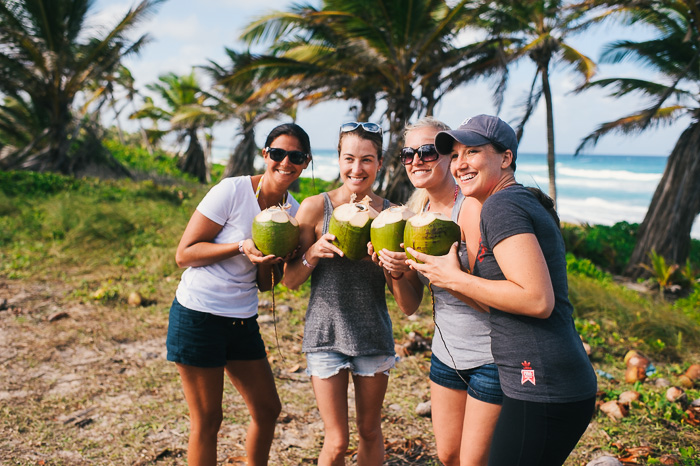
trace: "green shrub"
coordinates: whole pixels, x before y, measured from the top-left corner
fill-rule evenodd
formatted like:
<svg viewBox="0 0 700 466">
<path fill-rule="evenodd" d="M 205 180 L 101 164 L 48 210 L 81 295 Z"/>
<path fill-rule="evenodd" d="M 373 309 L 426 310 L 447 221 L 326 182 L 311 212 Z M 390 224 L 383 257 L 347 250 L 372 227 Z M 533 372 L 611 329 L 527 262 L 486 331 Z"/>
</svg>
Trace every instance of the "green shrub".
<svg viewBox="0 0 700 466">
<path fill-rule="evenodd" d="M 80 181 L 74 178 L 54 173 L 44 173 L 24 171 L 0 171 L 0 190 L 8 196 L 14 197 L 18 196 L 27 197 L 42 196 L 48 194 L 53 194 L 65 190 L 75 189 L 80 185 Z"/>
<path fill-rule="evenodd" d="M 634 248 L 639 225 L 626 222 L 619 222 L 612 226 L 598 225 L 581 225 L 563 224 L 562 231 L 567 252 L 571 252 L 577 257 L 586 259 L 605 270 L 615 274 L 621 273 L 627 264 Z"/>
<path fill-rule="evenodd" d="M 588 259 L 577 259 L 574 254 L 570 252 L 566 254 L 567 268 L 567 272 L 571 274 L 576 274 L 596 279 L 602 281 L 609 281 L 613 278 L 609 274 L 603 271 Z"/>
</svg>

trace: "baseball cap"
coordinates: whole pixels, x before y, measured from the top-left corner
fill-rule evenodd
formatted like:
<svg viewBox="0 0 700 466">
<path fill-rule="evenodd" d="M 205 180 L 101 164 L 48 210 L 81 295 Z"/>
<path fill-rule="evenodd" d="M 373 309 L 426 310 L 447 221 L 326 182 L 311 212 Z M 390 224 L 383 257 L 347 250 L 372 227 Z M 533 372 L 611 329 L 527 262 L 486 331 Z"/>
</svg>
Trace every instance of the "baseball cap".
<svg viewBox="0 0 700 466">
<path fill-rule="evenodd" d="M 439 154 L 450 154 L 455 140 L 467 146 L 479 146 L 490 143 L 494 143 L 506 149 L 510 149 L 513 154 L 513 160 L 515 160 L 517 153 L 518 140 L 514 131 L 508 124 L 498 117 L 484 114 L 481 114 L 464 120 L 457 129 L 438 132 L 435 138 L 435 146 Z"/>
</svg>

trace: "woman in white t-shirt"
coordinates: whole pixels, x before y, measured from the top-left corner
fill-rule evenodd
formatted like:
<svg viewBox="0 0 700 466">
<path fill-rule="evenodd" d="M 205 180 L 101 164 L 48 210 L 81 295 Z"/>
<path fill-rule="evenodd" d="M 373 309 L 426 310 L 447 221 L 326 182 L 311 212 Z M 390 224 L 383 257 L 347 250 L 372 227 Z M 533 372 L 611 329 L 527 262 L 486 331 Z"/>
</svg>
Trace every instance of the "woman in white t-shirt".
<svg viewBox="0 0 700 466">
<path fill-rule="evenodd" d="M 261 254 L 250 239 L 253 218 L 265 208 L 286 203 L 291 205 L 290 213 L 295 216 L 299 203 L 286 191 L 311 161 L 309 136 L 297 124 L 283 124 L 273 129 L 268 136 L 262 154 L 267 168 L 263 175 L 226 178 L 211 189 L 198 206 L 190 220 L 177 248 L 176 259 L 178 266 L 187 268 L 183 274 L 170 310 L 167 344 L 167 358 L 177 364 L 190 414 L 190 434 L 188 448 L 188 465 L 215 465 L 217 456 L 217 436 L 223 417 L 222 403 L 224 372 L 243 398 L 251 415 L 246 441 L 248 465 L 267 465 L 276 420 L 282 408 L 257 322 L 258 290 L 270 289 L 273 266 L 287 259 Z"/>
</svg>

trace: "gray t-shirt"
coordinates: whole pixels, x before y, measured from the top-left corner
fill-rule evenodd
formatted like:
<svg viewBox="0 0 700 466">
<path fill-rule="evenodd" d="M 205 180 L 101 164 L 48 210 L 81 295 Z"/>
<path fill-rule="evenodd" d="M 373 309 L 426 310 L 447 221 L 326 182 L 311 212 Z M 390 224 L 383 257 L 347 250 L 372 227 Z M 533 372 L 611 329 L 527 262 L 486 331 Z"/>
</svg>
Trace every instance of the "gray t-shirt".
<svg viewBox="0 0 700 466">
<path fill-rule="evenodd" d="M 311 291 L 306 316 L 302 352 L 338 352 L 349 356 L 390 355 L 395 354 L 391 320 L 388 313 L 385 295 L 385 279 L 382 269 L 370 260 L 351 260 L 344 257 L 336 257 L 329 259 L 321 259 L 311 274 Z M 327 232 L 333 207 L 328 194 L 324 193 L 324 217 L 323 234 Z M 385 199 L 384 208 L 390 206 L 389 201 Z"/>
<path fill-rule="evenodd" d="M 501 241 L 509 237 L 529 232 L 536 236 L 548 266 L 555 296 L 555 306 L 550 318 L 540 319 L 505 312 L 491 308 L 491 336 L 493 356 L 498 367 L 502 389 L 507 396 L 515 399 L 538 402 L 572 402 L 587 399 L 595 395 L 597 388 L 596 376 L 575 328 L 572 315 L 573 307 L 568 298 L 568 286 L 564 245 L 560 230 L 549 213 L 526 188 L 516 185 L 497 192 L 488 198 L 483 206 L 481 216 L 481 238 L 479 251 L 474 269 L 474 275 L 493 280 L 505 280 L 504 276 L 493 254 L 493 248 Z"/>
<path fill-rule="evenodd" d="M 432 286 L 435 305 L 435 317 L 436 327 L 431 347 L 433 354 L 444 364 L 455 369 L 464 370 L 470 369 L 495 362 L 491 353 L 489 314 L 485 312 L 479 312 L 440 287 Z M 465 197 L 460 191 L 451 214 L 452 221 L 457 222 Z M 459 251 L 460 262 L 464 270 L 469 270 L 468 255 L 465 242 L 460 242 Z M 429 282 L 426 277 L 419 273 L 419 277 L 422 283 L 427 286 Z"/>
</svg>

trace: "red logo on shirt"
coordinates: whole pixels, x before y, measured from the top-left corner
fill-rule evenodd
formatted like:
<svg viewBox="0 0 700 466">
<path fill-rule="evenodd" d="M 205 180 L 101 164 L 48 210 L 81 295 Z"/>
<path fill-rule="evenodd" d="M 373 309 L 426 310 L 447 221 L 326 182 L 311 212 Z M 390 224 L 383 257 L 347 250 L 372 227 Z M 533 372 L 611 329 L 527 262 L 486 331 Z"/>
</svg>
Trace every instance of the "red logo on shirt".
<svg viewBox="0 0 700 466">
<path fill-rule="evenodd" d="M 480 237 L 479 244 L 479 250 L 477 256 L 477 261 L 482 262 L 486 254 L 487 250 L 486 246 L 483 244 L 481 239 Z"/>
<path fill-rule="evenodd" d="M 520 364 L 524 367 L 521 371 L 522 376 L 521 379 L 521 384 L 523 385 L 528 381 L 535 385 L 536 385 L 535 376 L 535 371 L 531 367 L 530 362 L 524 361 Z"/>
</svg>

